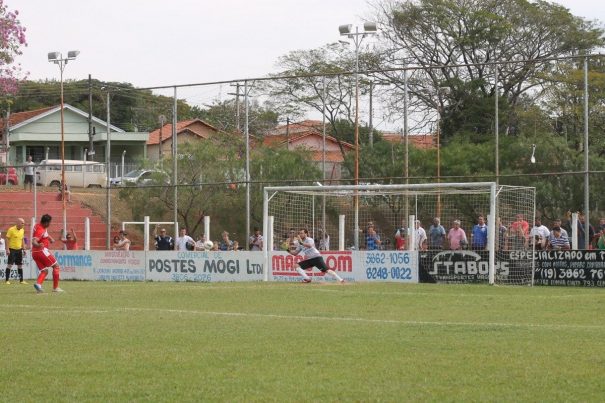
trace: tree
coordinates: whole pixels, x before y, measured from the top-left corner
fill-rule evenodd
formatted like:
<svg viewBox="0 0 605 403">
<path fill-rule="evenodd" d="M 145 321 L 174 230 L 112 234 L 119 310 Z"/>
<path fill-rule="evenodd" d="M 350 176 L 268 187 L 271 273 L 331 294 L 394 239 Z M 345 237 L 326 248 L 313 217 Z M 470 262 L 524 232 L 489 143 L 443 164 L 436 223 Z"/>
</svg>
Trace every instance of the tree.
<svg viewBox="0 0 605 403">
<path fill-rule="evenodd" d="M 246 196 L 242 137 L 228 134 L 218 134 L 210 140 L 185 144 L 179 147 L 178 172 L 178 204 L 177 213 L 180 225 L 188 229 L 190 234 L 196 234 L 202 231 L 203 217 L 207 215 L 211 217 L 213 228 L 225 229 L 241 242 L 247 241 L 245 227 L 245 196 Z M 320 171 L 309 162 L 301 151 L 292 151 L 281 149 L 258 148 L 251 153 L 251 219 L 253 225 L 262 226 L 262 188 L 268 183 L 286 184 L 290 181 L 304 179 L 310 181 L 318 180 L 321 176 Z M 120 197 L 129 203 L 134 219 L 142 219 L 143 214 L 166 220 L 172 220 L 174 207 L 173 188 L 159 181 L 155 186 L 145 187 L 125 187 L 120 192 Z M 170 160 L 166 160 L 167 174 L 172 177 Z"/>
<path fill-rule="evenodd" d="M 584 60 L 567 60 L 559 63 L 549 76 L 544 78 L 551 83 L 545 90 L 539 104 L 543 111 L 548 116 L 547 120 L 555 134 L 565 138 L 570 147 L 577 151 L 584 150 Z M 589 140 L 591 149 L 601 156 L 605 155 L 605 138 L 601 135 L 605 130 L 605 64 L 603 58 L 599 57 L 589 58 L 588 80 L 589 132 L 590 136 Z"/>
<path fill-rule="evenodd" d="M 339 122 L 343 120 L 354 121 L 355 77 L 350 73 L 355 71 L 355 58 L 350 49 L 339 43 L 333 43 L 317 49 L 294 51 L 279 58 L 278 65 L 282 70 L 274 76 L 283 78 L 272 80 L 266 84 L 268 93 L 279 107 L 280 115 L 292 118 L 299 118 L 310 110 L 325 115 L 326 121 L 330 125 L 332 134 L 339 140 L 345 135 Z M 368 82 L 362 79 L 360 83 L 360 95 L 366 93 L 369 87 Z M 364 65 L 365 53 L 360 56 L 360 64 Z M 315 75 L 325 73 L 325 77 Z"/>
<path fill-rule="evenodd" d="M 13 65 L 16 56 L 21 54 L 21 47 L 26 45 L 25 29 L 18 19 L 18 11 L 9 11 L 8 7 L 4 4 L 4 0 L 0 0 L 0 95 L 10 94 L 14 94 L 18 88 L 19 77 L 21 70 L 20 65 Z"/>
<path fill-rule="evenodd" d="M 137 90 L 130 83 L 104 82 L 92 79 L 92 115 L 101 119 L 106 119 L 106 105 L 107 89 L 111 95 L 111 123 L 127 131 L 152 131 L 159 127 L 159 115 L 164 115 L 167 119 L 167 123 L 171 121 L 174 99 L 169 97 L 154 94 L 149 90 Z M 60 81 L 24 81 L 15 95 L 11 111 L 20 112 L 58 105 L 60 101 Z M 64 81 L 64 102 L 84 111 L 89 111 L 89 80 Z M 177 100 L 177 113 L 180 119 L 187 119 L 191 117 L 191 107 L 183 100 Z"/>
<path fill-rule="evenodd" d="M 237 145 L 241 140 L 227 135 L 218 134 L 210 140 L 191 143 L 186 143 L 179 146 L 179 153 L 177 162 L 178 182 L 179 189 L 177 214 L 181 225 L 188 229 L 191 234 L 195 233 L 201 227 L 204 215 L 210 215 L 213 206 L 221 206 L 222 209 L 234 211 L 240 208 L 238 199 L 233 197 L 226 191 L 228 183 L 237 182 L 242 163 L 238 156 L 239 149 Z M 171 220 L 174 208 L 173 187 L 159 181 L 154 187 L 127 187 L 121 190 L 120 197 L 130 204 L 135 219 L 142 219 L 143 214 Z M 165 161 L 166 173 L 168 177 L 172 178 L 172 162 L 170 158 Z"/>
<path fill-rule="evenodd" d="M 523 95 L 544 85 L 543 73 L 552 69 L 553 63 L 544 59 L 574 54 L 596 48 L 604 43 L 603 30 L 593 23 L 574 16 L 564 7 L 543 1 L 512 0 L 504 2 L 497 0 L 419 0 L 421 1 L 385 2 L 381 3 L 379 18 L 388 28 L 382 31 L 387 43 L 375 62 L 384 68 L 417 65 L 424 69 L 416 71 L 410 79 L 410 94 L 418 103 L 421 112 L 437 111 L 446 120 L 465 120 L 446 123 L 444 127 L 459 130 L 470 127 L 485 131 L 484 104 L 493 106 L 495 68 L 488 63 L 498 61 L 510 61 L 498 67 L 498 81 L 505 106 L 511 106 L 504 133 L 515 131 L 513 114 Z M 402 84 L 401 73 L 385 73 L 380 76 L 400 88 Z M 439 87 L 450 87 L 449 95 L 438 91 Z M 455 132 L 443 131 L 446 138 Z"/>
<path fill-rule="evenodd" d="M 243 95 L 240 95 L 241 99 L 238 105 L 235 99 L 223 100 L 216 100 L 211 104 L 204 107 L 193 106 L 189 112 L 189 116 L 198 118 L 207 122 L 222 131 L 230 133 L 244 132 L 244 126 L 245 106 L 243 100 Z M 262 106 L 257 100 L 253 99 L 249 104 L 249 133 L 256 136 L 262 136 L 268 131 L 277 126 L 279 116 L 278 112 L 272 109 L 270 104 L 266 103 Z M 237 121 L 239 115 L 239 122 Z"/>
</svg>

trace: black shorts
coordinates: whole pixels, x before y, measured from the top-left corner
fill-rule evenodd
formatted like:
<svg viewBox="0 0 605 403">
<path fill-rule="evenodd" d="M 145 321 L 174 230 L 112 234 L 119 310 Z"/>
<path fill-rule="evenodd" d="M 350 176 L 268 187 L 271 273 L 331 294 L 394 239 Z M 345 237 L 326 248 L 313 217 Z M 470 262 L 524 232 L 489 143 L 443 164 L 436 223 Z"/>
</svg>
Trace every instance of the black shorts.
<svg viewBox="0 0 605 403">
<path fill-rule="evenodd" d="M 25 175 L 24 180 L 24 184 L 28 184 L 29 183 L 33 184 L 34 179 L 34 175 Z"/>
<path fill-rule="evenodd" d="M 322 256 L 318 256 L 313 258 L 301 261 L 297 264 L 304 270 L 314 267 L 317 267 L 320 271 L 325 272 L 329 269 L 328 268 Z"/>
<path fill-rule="evenodd" d="M 23 250 L 21 249 L 15 250 L 17 249 L 9 249 L 9 254 L 7 264 L 10 265 L 16 264 L 17 266 L 21 266 L 23 263 Z"/>
</svg>

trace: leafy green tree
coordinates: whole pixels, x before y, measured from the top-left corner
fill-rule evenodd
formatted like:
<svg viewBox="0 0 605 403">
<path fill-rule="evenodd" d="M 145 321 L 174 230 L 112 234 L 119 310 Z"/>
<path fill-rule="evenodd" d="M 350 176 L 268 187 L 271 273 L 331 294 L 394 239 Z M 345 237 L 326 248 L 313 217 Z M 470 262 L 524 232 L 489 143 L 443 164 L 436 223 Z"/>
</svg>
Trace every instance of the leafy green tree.
<svg viewBox="0 0 605 403">
<path fill-rule="evenodd" d="M 498 67 L 498 81 L 502 98 L 501 107 L 508 108 L 508 114 L 513 115 L 523 95 L 544 85 L 544 72 L 553 69 L 553 63 L 546 58 L 575 54 L 579 51 L 594 49 L 604 44 L 603 31 L 597 24 L 574 16 L 564 7 L 544 1 L 531 2 L 524 0 L 500 1 L 496 0 L 478 1 L 454 0 L 420 0 L 422 1 L 384 2 L 380 8 L 380 19 L 388 28 L 382 31 L 387 41 L 385 48 L 375 61 L 382 67 L 417 65 L 426 69 L 416 71 L 410 81 L 410 92 L 420 112 L 434 111 L 440 114 L 443 120 L 453 120 L 444 124 L 446 138 L 459 131 L 474 130 L 487 134 L 489 125 L 485 118 L 485 110 L 494 103 L 494 67 L 488 64 L 494 61 L 511 61 Z M 401 73 L 391 73 L 387 71 L 381 76 L 401 88 Z M 510 116 L 502 122 L 507 125 L 515 124 L 514 116 Z M 516 132 L 516 127 L 503 127 L 505 133 Z M 442 87 L 451 88 L 448 95 L 437 90 Z"/>
<path fill-rule="evenodd" d="M 211 140 L 180 145 L 177 166 L 178 204 L 177 213 L 180 223 L 192 233 L 196 232 L 201 228 L 204 215 L 210 215 L 213 206 L 221 206 L 221 209 L 232 210 L 238 207 L 239 200 L 226 191 L 228 184 L 237 181 L 242 164 L 238 154 L 239 148 L 233 144 L 239 141 L 226 135 L 218 135 Z M 173 186 L 167 185 L 159 181 L 155 185 L 147 187 L 127 187 L 121 190 L 120 197 L 130 204 L 133 216 L 137 219 L 141 219 L 143 214 L 156 216 L 165 219 L 172 219 L 172 212 L 174 208 Z M 172 179 L 172 162 L 169 157 L 164 164 L 167 176 Z"/>
<path fill-rule="evenodd" d="M 350 48 L 339 43 L 333 43 L 317 49 L 294 51 L 279 58 L 278 65 L 281 70 L 275 77 L 286 77 L 266 82 L 267 91 L 277 105 L 280 115 L 292 118 L 299 118 L 308 111 L 312 111 L 324 114 L 332 134 L 339 142 L 341 152 L 344 156 L 345 152 L 341 141 L 350 141 L 352 133 L 348 131 L 354 122 L 355 84 L 355 77 L 349 73 L 355 71 L 355 57 L 353 52 Z M 364 95 L 369 90 L 369 82 L 361 77 L 359 85 L 360 96 Z M 360 56 L 360 71 L 365 68 L 365 51 Z M 346 121 L 350 121 L 350 126 L 342 123 Z M 315 75 L 325 73 L 325 77 Z"/>
<path fill-rule="evenodd" d="M 224 101 L 217 100 L 204 108 L 197 106 L 193 106 L 189 112 L 189 116 L 198 118 L 207 122 L 222 131 L 230 133 L 244 132 L 245 114 L 245 107 L 242 94 L 239 105 L 235 99 L 223 100 Z M 257 100 L 253 99 L 250 103 L 248 114 L 249 128 L 249 133 L 256 136 L 262 136 L 268 131 L 276 127 L 278 123 L 279 116 L 278 112 L 272 109 L 270 104 L 261 105 Z"/>
<path fill-rule="evenodd" d="M 544 120 L 550 124 L 551 130 L 564 138 L 569 146 L 578 151 L 583 150 L 584 136 L 584 60 L 566 60 L 557 64 L 553 72 L 545 78 L 549 80 L 550 85 L 545 88 L 543 97 L 541 97 L 539 105 L 547 116 Z M 591 150 L 601 156 L 605 155 L 605 138 L 601 135 L 605 130 L 605 60 L 601 57 L 593 57 L 589 59 L 588 78 L 589 138 Z"/>
<path fill-rule="evenodd" d="M 246 237 L 245 224 L 246 219 L 245 199 L 246 195 L 243 151 L 243 138 L 232 135 L 218 135 L 211 140 L 186 144 L 179 148 L 178 171 L 178 205 L 177 212 L 180 225 L 186 227 L 192 235 L 202 232 L 203 217 L 207 215 L 211 217 L 213 228 L 228 230 L 234 238 L 244 242 Z M 321 177 L 319 170 L 305 158 L 305 152 L 281 149 L 259 148 L 251 151 L 251 225 L 262 226 L 262 189 L 267 183 L 278 184 L 298 183 L 299 180 L 314 181 Z M 143 214 L 172 221 L 174 204 L 173 187 L 164 185 L 158 177 L 158 183 L 152 186 L 142 187 L 126 187 L 120 190 L 120 197 L 128 202 L 131 207 L 134 219 L 142 219 Z M 166 159 L 165 164 L 167 176 L 172 177 L 172 161 Z"/>
<path fill-rule="evenodd" d="M 111 123 L 127 131 L 152 131 L 159 128 L 159 116 L 164 115 L 167 123 L 171 121 L 174 98 L 154 94 L 149 90 L 137 90 L 130 83 L 104 82 L 93 79 L 90 87 L 88 80 L 68 81 L 64 83 L 64 102 L 84 111 L 89 111 L 89 90 L 92 94 L 92 115 L 101 119 L 106 120 L 106 110 L 107 90 L 111 95 Z M 14 97 L 13 112 L 20 112 L 58 105 L 60 101 L 60 81 L 26 81 L 22 83 L 18 92 Z M 177 112 L 179 119 L 186 119 L 191 117 L 191 107 L 183 100 L 177 100 Z"/>
</svg>

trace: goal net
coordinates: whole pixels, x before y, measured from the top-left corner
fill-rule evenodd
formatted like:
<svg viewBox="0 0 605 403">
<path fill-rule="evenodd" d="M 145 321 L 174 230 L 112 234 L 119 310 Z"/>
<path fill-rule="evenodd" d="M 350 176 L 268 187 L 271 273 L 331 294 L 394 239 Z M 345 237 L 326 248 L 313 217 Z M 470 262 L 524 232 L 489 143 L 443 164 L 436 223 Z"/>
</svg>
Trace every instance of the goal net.
<svg viewBox="0 0 605 403">
<path fill-rule="evenodd" d="M 528 238 L 535 216 L 535 188 L 525 187 L 497 186 L 493 181 L 472 183 L 455 183 L 392 185 L 265 187 L 264 192 L 264 228 L 270 252 L 287 249 L 290 236 L 301 228 L 307 228 L 319 249 L 336 251 L 343 250 L 418 250 L 418 273 L 421 282 L 477 283 L 531 284 L 533 271 L 532 241 Z M 422 245 L 418 245 L 418 233 L 415 229 L 416 219 L 428 238 Z M 450 237 L 450 232 L 458 223 L 465 235 L 464 240 L 456 229 Z M 487 226 L 478 225 L 482 216 Z"/>
</svg>

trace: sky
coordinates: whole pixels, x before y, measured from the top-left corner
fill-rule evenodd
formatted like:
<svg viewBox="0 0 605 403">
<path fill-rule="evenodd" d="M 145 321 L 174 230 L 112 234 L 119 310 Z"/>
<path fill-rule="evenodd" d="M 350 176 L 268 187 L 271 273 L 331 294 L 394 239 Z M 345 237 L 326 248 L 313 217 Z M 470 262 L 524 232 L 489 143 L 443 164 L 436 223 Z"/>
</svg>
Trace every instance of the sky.
<svg viewBox="0 0 605 403">
<path fill-rule="evenodd" d="M 58 74 L 58 68 L 47 62 L 47 53 L 55 50 L 65 53 L 71 49 L 81 50 L 78 60 L 68 65 L 65 71 L 65 79 L 81 79 L 89 74 L 101 80 L 129 82 L 138 87 L 206 82 L 263 76 L 275 69 L 276 58 L 293 50 L 316 48 L 339 39 L 338 26 L 347 23 L 363 23 L 361 17 L 368 9 L 365 0 L 146 0 L 112 0 L 94 1 L 72 0 L 4 0 L 10 9 L 19 9 L 21 23 L 26 27 L 28 44 L 19 60 L 32 79 L 55 78 Z"/>
<path fill-rule="evenodd" d="M 47 62 L 47 52 L 58 51 L 65 55 L 69 50 L 80 50 L 80 56 L 66 66 L 64 76 L 66 80 L 87 78 L 89 74 L 101 81 L 128 82 L 139 88 L 260 77 L 276 71 L 276 63 L 279 57 L 295 50 L 318 48 L 328 43 L 339 40 L 338 25 L 350 23 L 360 25 L 372 15 L 371 1 L 363 0 L 108 0 L 97 1 L 76 0 L 4 0 L 9 9 L 19 11 L 19 18 L 26 31 L 28 45 L 17 60 L 32 80 L 59 79 L 58 66 Z M 605 22 L 605 6 L 601 0 L 557 0 L 576 15 Z M 234 89 L 219 85 L 219 88 L 200 88 L 189 90 L 186 96 L 190 103 L 202 103 L 210 97 L 217 98 Z"/>
</svg>

